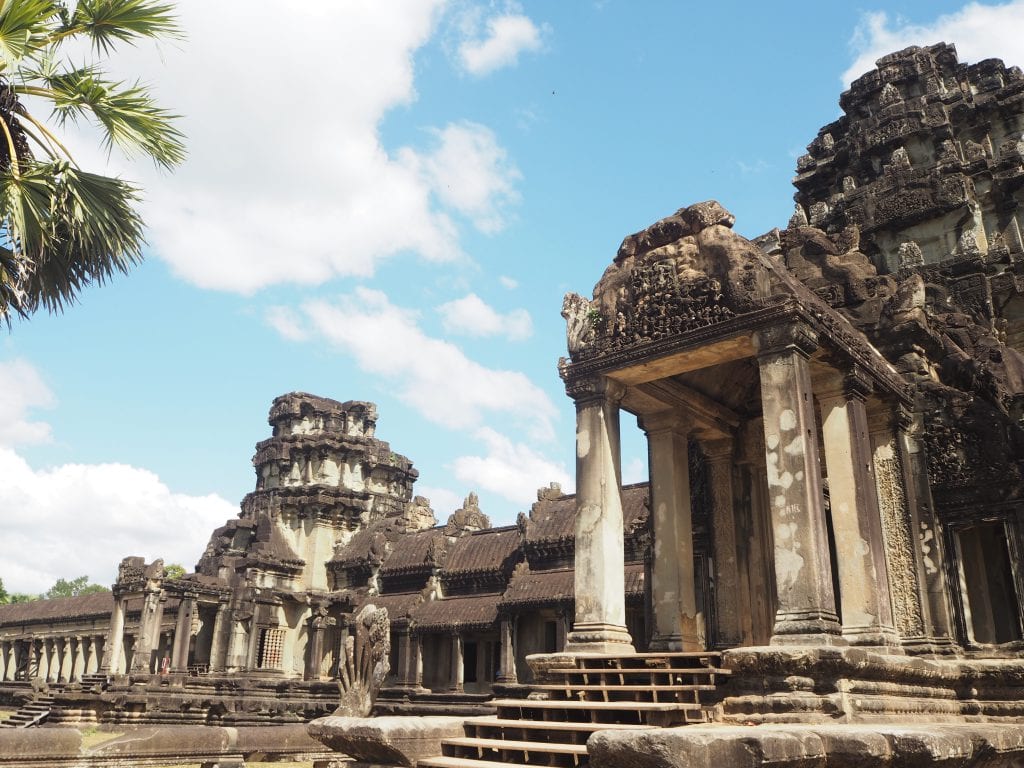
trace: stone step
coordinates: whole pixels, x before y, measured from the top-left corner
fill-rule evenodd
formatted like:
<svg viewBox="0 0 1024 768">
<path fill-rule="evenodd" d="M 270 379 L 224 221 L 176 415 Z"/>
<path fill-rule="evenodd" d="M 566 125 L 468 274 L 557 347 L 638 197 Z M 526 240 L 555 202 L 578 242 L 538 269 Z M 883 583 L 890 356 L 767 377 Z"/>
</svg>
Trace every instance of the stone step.
<svg viewBox="0 0 1024 768">
<path fill-rule="evenodd" d="M 477 728 L 501 728 L 569 732 L 592 732 L 598 730 L 650 730 L 657 726 L 630 724 L 615 724 L 573 721 L 543 721 L 523 719 L 511 719 L 492 717 L 483 717 L 466 720 L 466 726 Z"/>
<path fill-rule="evenodd" d="M 505 708 L 533 709 L 597 711 L 620 710 L 661 712 L 666 711 L 700 710 L 701 706 L 695 703 L 685 702 L 620 701 L 610 702 L 600 701 L 511 699 L 495 699 L 491 703 L 500 709 Z"/>
<path fill-rule="evenodd" d="M 588 668 L 574 667 L 552 667 L 545 670 L 545 674 L 573 675 L 590 675 L 611 674 L 616 675 L 665 674 L 712 677 L 716 675 L 725 676 L 731 674 L 729 670 L 716 667 L 668 667 L 638 666 L 636 667 L 592 667 Z"/>
<path fill-rule="evenodd" d="M 562 684 L 531 685 L 531 689 L 536 690 L 557 692 L 572 691 L 595 692 L 643 692 L 647 691 L 658 692 L 682 692 L 711 691 L 716 690 L 717 686 L 713 684 L 646 685 L 590 684 L 581 684 L 568 681 Z"/>
<path fill-rule="evenodd" d="M 418 768 L 530 768 L 529 764 L 505 761 L 496 762 L 466 758 L 441 756 L 437 757 L 418 759 L 417 764 Z"/>
<path fill-rule="evenodd" d="M 442 745 L 467 749 L 509 751 L 528 753 L 553 753 L 564 754 L 587 755 L 586 745 L 570 744 L 555 742 L 544 742 L 467 737 L 442 739 Z"/>
</svg>

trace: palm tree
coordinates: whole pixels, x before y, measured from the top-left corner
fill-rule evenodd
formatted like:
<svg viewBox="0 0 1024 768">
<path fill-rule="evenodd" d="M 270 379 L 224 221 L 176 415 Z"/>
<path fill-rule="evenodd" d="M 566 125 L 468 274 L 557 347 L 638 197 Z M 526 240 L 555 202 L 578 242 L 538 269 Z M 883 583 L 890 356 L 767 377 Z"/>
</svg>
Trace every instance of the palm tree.
<svg viewBox="0 0 1024 768">
<path fill-rule="evenodd" d="M 87 285 L 126 271 L 142 258 L 143 223 L 137 211 L 139 190 L 127 181 L 82 170 L 55 133 L 69 122 L 88 121 L 100 127 L 107 151 L 115 146 L 128 155 L 146 154 L 159 166 L 170 169 L 184 159 L 183 136 L 175 125 L 176 117 L 158 106 L 142 84 L 111 81 L 101 65 L 118 43 L 134 44 L 137 40 L 180 37 L 171 5 L 145 0 L 0 0 L 0 317 L 9 323 L 14 315 L 26 317 L 40 308 L 59 312 Z M 93 62 L 71 64 L 66 50 L 72 40 L 87 40 Z M 45 118 L 33 112 L 40 105 L 51 110 Z"/>
</svg>

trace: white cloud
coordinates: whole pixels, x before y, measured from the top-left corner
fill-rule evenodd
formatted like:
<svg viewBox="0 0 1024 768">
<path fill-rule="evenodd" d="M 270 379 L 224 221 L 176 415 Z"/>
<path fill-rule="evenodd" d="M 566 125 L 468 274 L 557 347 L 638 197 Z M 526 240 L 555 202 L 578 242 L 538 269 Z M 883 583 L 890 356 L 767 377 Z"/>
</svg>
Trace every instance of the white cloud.
<svg viewBox="0 0 1024 768">
<path fill-rule="evenodd" d="M 158 173 L 146 163 L 127 163 L 115 153 L 108 167 L 143 186 L 148 201 L 144 211 L 153 251 L 185 279 L 201 287 L 249 293 L 275 283 L 319 284 L 338 276 L 369 276 L 381 260 L 405 252 L 436 263 L 460 258 L 459 228 L 453 216 L 465 216 L 489 232 L 504 223 L 502 207 L 515 200 L 513 186 L 518 176 L 490 131 L 474 124 L 456 123 L 436 130 L 439 146 L 433 154 L 383 146 L 378 126 L 388 111 L 415 100 L 413 54 L 431 38 L 444 1 L 391 3 L 309 0 L 298 14 L 269 14 L 246 0 L 183 0 L 175 5 L 188 40 L 158 49 L 123 46 L 116 55 L 117 75 L 157 84 L 160 103 L 184 116 L 180 126 L 188 138 L 189 160 L 173 174 Z M 77 157 L 88 168 L 108 162 L 93 138 L 72 136 Z M 468 168 L 454 168 L 454 152 L 466 152 Z"/>
<path fill-rule="evenodd" d="M 265 321 L 283 337 L 291 341 L 302 341 L 308 338 L 308 331 L 303 327 L 301 319 L 294 310 L 286 306 L 275 305 L 268 308 L 265 314 Z"/>
<path fill-rule="evenodd" d="M 956 12 L 940 16 L 928 24 L 912 24 L 899 17 L 891 19 L 884 11 L 864 14 L 851 43 L 856 59 L 842 75 L 843 83 L 847 84 L 874 67 L 876 59 L 912 45 L 929 45 L 942 41 L 955 44 L 961 62 L 975 62 L 988 58 L 1002 58 L 1007 65 L 1024 66 L 1024 0 L 1016 0 L 1000 5 L 988 5 L 975 2 L 969 3 Z"/>
<path fill-rule="evenodd" d="M 536 490 L 554 481 L 559 483 L 568 494 L 573 485 L 571 476 L 562 464 L 550 460 L 525 443 L 516 442 L 490 428 L 477 430 L 476 437 L 486 445 L 486 456 L 460 456 L 452 463 L 456 478 L 471 488 L 494 492 L 517 504 L 528 505 L 536 500 Z"/>
<path fill-rule="evenodd" d="M 402 157 L 409 167 L 421 169 L 433 190 L 443 203 L 471 219 L 478 229 L 486 233 L 501 231 L 505 224 L 503 208 L 520 200 L 514 185 L 521 177 L 520 172 L 508 161 L 506 153 L 491 130 L 480 124 L 464 121 L 433 132 L 438 140 L 438 147 L 429 155 L 419 155 L 407 149 L 403 151 Z"/>
<path fill-rule="evenodd" d="M 509 12 L 486 19 L 482 36 L 478 35 L 461 43 L 458 50 L 460 63 L 465 70 L 474 76 L 482 77 L 498 69 L 516 64 L 521 53 L 536 51 L 542 47 L 541 31 L 529 17 L 517 12 Z"/>
<path fill-rule="evenodd" d="M 37 370 L 25 360 L 0 361 L 0 447 L 48 442 L 51 438 L 51 426 L 45 422 L 30 420 L 28 413 L 33 408 L 49 408 L 55 406 L 55 398 Z"/>
<path fill-rule="evenodd" d="M 503 287 L 507 289 L 512 290 L 516 289 L 519 285 L 518 281 L 513 278 L 508 276 L 503 275 L 499 277 L 499 281 Z"/>
<path fill-rule="evenodd" d="M 153 472 L 121 464 L 68 464 L 51 469 L 35 470 L 11 449 L 0 447 L 0 508 L 12 512 L 5 516 L 0 561 L 0 577 L 8 591 L 38 593 L 47 589 L 59 578 L 73 578 L 86 574 L 91 581 L 107 585 L 115 579 L 118 562 L 125 556 L 163 557 L 166 562 L 180 562 L 190 571 L 200 555 L 212 530 L 237 514 L 237 507 L 217 495 L 191 496 L 172 492 Z"/>
<path fill-rule="evenodd" d="M 428 336 L 419 328 L 416 313 L 392 304 L 383 292 L 360 287 L 335 303 L 318 300 L 306 303 L 302 310 L 316 330 L 333 344 L 351 355 L 362 370 L 396 382 L 398 396 L 416 409 L 428 420 L 454 429 L 472 429 L 480 426 L 486 415 L 507 414 L 525 424 L 534 439 L 551 439 L 554 433 L 552 421 L 558 411 L 547 395 L 521 372 L 488 368 L 468 358 L 460 348 L 450 342 Z"/>
<path fill-rule="evenodd" d="M 441 315 L 444 328 L 449 331 L 477 337 L 494 336 L 503 336 L 514 341 L 529 338 L 533 330 L 531 317 L 525 309 L 515 309 L 505 314 L 499 313 L 475 294 L 471 293 L 464 297 L 441 305 L 438 310 Z"/>
</svg>

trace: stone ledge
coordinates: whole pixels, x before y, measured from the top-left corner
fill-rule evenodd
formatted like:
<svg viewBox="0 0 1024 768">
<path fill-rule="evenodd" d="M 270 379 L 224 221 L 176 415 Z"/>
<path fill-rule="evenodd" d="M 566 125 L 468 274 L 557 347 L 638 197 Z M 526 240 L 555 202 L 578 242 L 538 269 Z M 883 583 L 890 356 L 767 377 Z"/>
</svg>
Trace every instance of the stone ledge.
<svg viewBox="0 0 1024 768">
<path fill-rule="evenodd" d="M 315 720 L 308 724 L 308 732 L 315 739 L 332 749 L 366 763 L 401 766 L 414 766 L 420 758 L 440 756 L 442 738 L 460 737 L 465 735 L 464 718 L 436 716 L 425 717 L 411 716 L 393 716 L 362 718 L 331 716 Z"/>
<path fill-rule="evenodd" d="M 599 731 L 592 735 L 587 743 L 591 768 L 762 768 L 925 768 L 963 768 L 980 765 L 990 768 L 1020 768 L 1024 763 L 1024 724 L 945 724 L 924 726 L 878 725 L 839 725 L 735 726 L 721 725 L 695 726 L 640 732 Z"/>
</svg>

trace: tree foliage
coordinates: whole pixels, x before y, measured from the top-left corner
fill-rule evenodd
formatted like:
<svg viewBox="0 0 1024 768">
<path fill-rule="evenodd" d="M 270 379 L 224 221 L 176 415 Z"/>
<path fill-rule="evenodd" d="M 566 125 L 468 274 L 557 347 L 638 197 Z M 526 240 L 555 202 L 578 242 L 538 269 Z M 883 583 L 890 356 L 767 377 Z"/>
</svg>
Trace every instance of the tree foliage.
<svg viewBox="0 0 1024 768">
<path fill-rule="evenodd" d="M 79 596 L 101 592 L 110 592 L 109 588 L 98 584 L 90 584 L 87 575 L 83 575 L 76 578 L 69 580 L 62 578 L 58 578 L 54 585 L 45 593 L 44 597 L 48 599 Z"/>
<path fill-rule="evenodd" d="M 170 168 L 184 160 L 183 136 L 176 126 L 176 117 L 157 105 L 146 87 L 138 82 L 118 82 L 108 77 L 103 64 L 118 44 L 179 36 L 171 5 L 149 0 L 0 0 L 0 317 L 10 322 L 12 315 L 27 316 L 40 308 L 58 312 L 91 282 L 103 282 L 117 272 L 125 272 L 142 258 L 143 223 L 137 211 L 140 190 L 126 181 L 82 170 L 54 131 L 84 120 L 100 128 L 105 148 L 149 156 L 159 167 Z M 89 42 L 92 61 L 71 62 L 68 49 L 75 39 Z M 49 106 L 49 117 L 41 117 L 37 108 Z"/>
<path fill-rule="evenodd" d="M 163 575 L 165 579 L 178 579 L 186 575 L 186 570 L 182 565 L 175 563 L 165 565 Z"/>
</svg>

